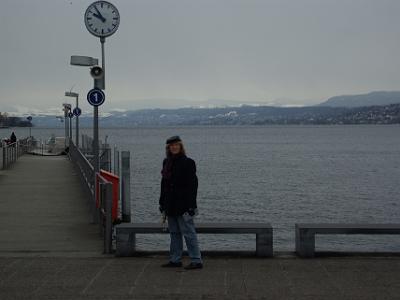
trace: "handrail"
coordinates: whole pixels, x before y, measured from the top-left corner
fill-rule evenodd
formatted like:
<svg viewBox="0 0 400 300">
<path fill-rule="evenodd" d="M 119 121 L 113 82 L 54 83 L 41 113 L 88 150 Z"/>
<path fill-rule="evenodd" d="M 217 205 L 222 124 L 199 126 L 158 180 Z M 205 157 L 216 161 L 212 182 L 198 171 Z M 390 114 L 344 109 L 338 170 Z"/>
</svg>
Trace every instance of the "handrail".
<svg viewBox="0 0 400 300">
<path fill-rule="evenodd" d="M 11 165 L 17 161 L 17 159 L 23 155 L 31 150 L 33 146 L 32 139 L 33 138 L 25 138 L 9 144 L 3 144 L 1 148 L 2 152 L 2 169 L 8 169 Z"/>
<path fill-rule="evenodd" d="M 108 254 L 112 253 L 112 228 L 113 224 L 112 217 L 112 183 L 108 181 L 102 176 L 98 173 L 96 177 L 97 177 L 99 189 L 98 193 L 99 197 L 99 205 L 98 209 L 99 213 L 99 218 L 100 222 L 99 223 L 101 232 L 104 237 L 104 253 Z"/>
<path fill-rule="evenodd" d="M 107 171 L 111 171 L 111 149 L 109 148 L 103 148 L 99 150 L 101 150 L 100 159 L 99 157 L 100 163 L 100 168 L 105 170 Z"/>
<path fill-rule="evenodd" d="M 80 149 L 77 148 L 73 142 L 71 142 L 69 149 L 69 155 L 72 162 L 78 167 L 80 176 L 86 187 L 92 196 L 93 198 L 94 196 L 94 168 L 87 158 L 83 154 Z"/>
<path fill-rule="evenodd" d="M 71 140 L 69 147 L 69 156 L 71 160 L 77 168 L 81 179 L 91 196 L 89 199 L 90 206 L 92 209 L 94 223 L 99 223 L 100 227 L 100 231 L 104 239 L 104 253 L 108 254 L 112 253 L 112 184 L 105 179 L 99 174 L 95 174 L 93 166 L 81 151 Z M 97 208 L 95 196 L 96 195 L 95 190 L 97 179 L 99 180 L 98 189 L 97 193 L 98 193 L 100 205 Z"/>
</svg>

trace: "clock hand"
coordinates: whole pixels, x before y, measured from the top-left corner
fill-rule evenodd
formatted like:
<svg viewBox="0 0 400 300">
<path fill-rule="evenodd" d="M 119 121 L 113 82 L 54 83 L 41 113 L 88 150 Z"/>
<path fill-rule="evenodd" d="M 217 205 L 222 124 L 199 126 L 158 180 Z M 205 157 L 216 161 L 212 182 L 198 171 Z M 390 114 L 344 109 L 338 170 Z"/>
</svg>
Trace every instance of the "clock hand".
<svg viewBox="0 0 400 300">
<path fill-rule="evenodd" d="M 103 21 L 103 23 L 105 19 L 101 16 L 97 15 L 98 14 L 93 13 L 93 16 Z"/>
<path fill-rule="evenodd" d="M 94 6 L 94 7 L 98 14 L 99 19 L 101 19 L 103 23 L 107 20 L 102 16 L 102 15 L 96 6 Z"/>
</svg>

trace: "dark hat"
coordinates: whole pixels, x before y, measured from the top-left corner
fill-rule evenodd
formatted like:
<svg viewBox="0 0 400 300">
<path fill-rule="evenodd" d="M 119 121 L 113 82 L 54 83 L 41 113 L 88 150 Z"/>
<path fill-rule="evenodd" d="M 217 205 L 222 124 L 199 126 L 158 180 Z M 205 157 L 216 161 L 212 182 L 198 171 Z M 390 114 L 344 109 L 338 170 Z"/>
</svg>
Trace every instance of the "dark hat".
<svg viewBox="0 0 400 300">
<path fill-rule="evenodd" d="M 182 141 L 180 137 L 178 136 L 173 136 L 171 137 L 166 140 L 166 144 L 171 144 L 176 142 L 180 142 Z"/>
</svg>

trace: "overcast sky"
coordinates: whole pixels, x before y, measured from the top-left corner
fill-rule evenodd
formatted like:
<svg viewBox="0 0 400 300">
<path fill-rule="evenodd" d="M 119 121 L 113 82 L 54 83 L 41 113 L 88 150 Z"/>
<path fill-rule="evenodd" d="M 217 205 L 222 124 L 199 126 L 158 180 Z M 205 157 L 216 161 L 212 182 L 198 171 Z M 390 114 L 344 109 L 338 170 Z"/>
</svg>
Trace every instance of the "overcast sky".
<svg viewBox="0 0 400 300">
<path fill-rule="evenodd" d="M 111 0 L 120 11 L 121 23 L 118 32 L 106 40 L 106 103 L 101 109 L 105 111 L 116 108 L 133 109 L 148 107 L 172 107 L 190 105 L 246 103 L 314 104 L 336 95 L 364 93 L 375 90 L 399 90 L 400 78 L 400 1 L 395 0 L 168 0 Z M 69 66 L 69 57 L 74 54 L 100 57 L 100 41 L 87 31 L 83 21 L 84 11 L 92 1 L 80 0 L 0 0 L 0 48 L 0 111 L 31 109 L 46 110 L 60 107 L 63 101 L 72 101 L 62 95 L 74 85 L 73 91 L 80 93 L 83 110 L 89 110 L 85 95 L 93 84 L 87 68 Z"/>
</svg>

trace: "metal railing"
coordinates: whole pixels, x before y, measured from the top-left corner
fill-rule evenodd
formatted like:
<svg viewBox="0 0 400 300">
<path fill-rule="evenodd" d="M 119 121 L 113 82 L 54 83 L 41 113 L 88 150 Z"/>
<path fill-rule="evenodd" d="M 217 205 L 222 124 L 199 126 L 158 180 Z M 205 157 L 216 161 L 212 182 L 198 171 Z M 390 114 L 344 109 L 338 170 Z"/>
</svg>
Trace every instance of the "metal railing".
<svg viewBox="0 0 400 300">
<path fill-rule="evenodd" d="M 99 144 L 99 156 L 100 169 L 102 169 L 110 172 L 111 170 L 112 163 L 111 158 L 111 150 L 110 146 L 106 143 L 103 143 L 100 139 Z M 81 152 L 88 158 L 89 162 L 93 163 L 92 162 L 93 156 L 93 138 L 85 134 L 81 136 L 82 140 L 80 148 Z"/>
<path fill-rule="evenodd" d="M 111 149 L 106 147 L 101 149 L 100 150 L 100 169 L 107 170 L 105 171 L 111 172 Z"/>
<path fill-rule="evenodd" d="M 2 161 L 2 169 L 8 169 L 12 164 L 16 162 L 19 157 L 28 152 L 33 148 L 33 142 L 32 138 L 24 138 L 26 139 L 17 140 L 19 141 L 9 144 L 3 144 L 0 149 L 1 149 L 2 155 L 1 153 Z"/>
<path fill-rule="evenodd" d="M 93 140 L 92 138 L 85 134 L 84 133 L 81 137 L 82 139 L 80 147 L 81 151 L 85 154 L 92 154 L 93 152 Z"/>
<path fill-rule="evenodd" d="M 101 233 L 104 238 L 104 253 L 108 254 L 112 253 L 112 233 L 113 229 L 112 212 L 112 183 L 106 180 L 105 178 L 98 174 L 97 178 L 99 187 L 98 194 L 99 204 L 98 202 L 99 224 Z"/>
<path fill-rule="evenodd" d="M 93 197 L 94 195 L 94 180 L 95 176 L 94 172 L 94 168 L 93 166 L 81 151 L 81 150 L 77 148 L 74 144 L 75 143 L 71 143 L 70 146 L 69 151 L 69 155 L 71 160 L 75 165 L 78 168 L 80 177 L 88 191 Z"/>
<path fill-rule="evenodd" d="M 117 147 L 118 146 L 114 146 L 113 151 L 113 164 L 111 168 L 114 174 L 120 178 L 120 198 L 121 216 L 122 222 L 131 222 L 131 203 L 130 192 L 131 194 L 130 187 L 130 151 L 119 151 Z"/>
<path fill-rule="evenodd" d="M 100 231 L 104 239 L 104 253 L 109 254 L 112 252 L 112 228 L 113 224 L 112 215 L 112 184 L 98 174 L 97 177 L 99 181 L 98 184 L 99 188 L 96 192 L 94 167 L 80 150 L 71 141 L 69 148 L 69 155 L 71 160 L 78 170 L 79 175 L 90 196 L 89 199 L 89 205 L 92 211 L 93 223 L 99 223 L 100 227 Z"/>
</svg>

